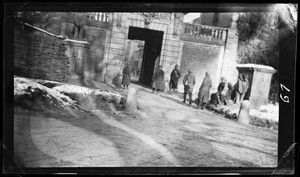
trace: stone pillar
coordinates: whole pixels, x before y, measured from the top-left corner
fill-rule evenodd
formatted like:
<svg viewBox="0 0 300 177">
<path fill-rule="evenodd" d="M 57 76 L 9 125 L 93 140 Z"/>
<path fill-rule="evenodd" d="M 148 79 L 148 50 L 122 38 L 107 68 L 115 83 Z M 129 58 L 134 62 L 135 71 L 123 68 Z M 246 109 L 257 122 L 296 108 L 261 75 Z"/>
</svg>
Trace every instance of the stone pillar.
<svg viewBox="0 0 300 177">
<path fill-rule="evenodd" d="M 228 30 L 227 38 L 226 40 L 225 47 L 224 58 L 222 62 L 222 65 L 220 77 L 225 76 L 230 83 L 236 82 L 235 81 L 238 74 L 237 70 L 235 69 L 237 62 L 237 56 L 238 40 L 238 36 L 236 26 L 236 21 L 238 17 L 238 13 L 234 13 L 232 19 L 231 27 Z"/>
<path fill-rule="evenodd" d="M 128 91 L 126 102 L 125 109 L 128 111 L 132 112 L 136 112 L 137 110 L 138 105 L 137 104 L 137 90 L 134 88 L 129 88 Z"/>
<path fill-rule="evenodd" d="M 124 62 L 126 51 L 126 44 L 128 33 L 128 27 L 126 24 L 127 17 L 122 13 L 113 13 L 112 18 L 112 28 L 109 35 L 110 35 L 106 44 L 108 44 L 108 50 L 104 57 L 105 63 L 104 61 L 105 68 L 102 73 L 103 76 L 103 80 L 107 83 L 111 84 L 113 79 L 118 73 L 118 72 L 122 70 L 125 64 L 125 60 Z"/>
<path fill-rule="evenodd" d="M 67 80 L 68 83 L 77 84 L 81 85 L 84 84 L 84 73 L 85 65 L 87 58 L 87 51 L 89 47 L 89 43 L 85 41 L 74 40 L 70 39 L 66 38 L 68 39 L 63 40 L 63 44 L 65 45 L 66 49 L 65 53 L 69 59 L 69 64 L 70 62 L 69 69 L 70 75 L 68 79 Z"/>
<path fill-rule="evenodd" d="M 243 124 L 249 124 L 250 120 L 249 112 L 250 106 L 250 102 L 248 100 L 244 100 L 244 102 L 243 100 L 240 106 L 238 117 L 238 122 L 239 122 Z"/>
<path fill-rule="evenodd" d="M 249 81 L 249 88 L 245 96 L 245 99 L 249 99 L 251 108 L 253 108 L 257 109 L 262 105 L 269 103 L 268 99 L 270 88 L 271 81 L 272 75 L 277 71 L 272 67 L 263 65 L 251 64 L 241 64 L 236 67 L 239 73 L 240 75 L 240 73 L 248 75 Z"/>
</svg>

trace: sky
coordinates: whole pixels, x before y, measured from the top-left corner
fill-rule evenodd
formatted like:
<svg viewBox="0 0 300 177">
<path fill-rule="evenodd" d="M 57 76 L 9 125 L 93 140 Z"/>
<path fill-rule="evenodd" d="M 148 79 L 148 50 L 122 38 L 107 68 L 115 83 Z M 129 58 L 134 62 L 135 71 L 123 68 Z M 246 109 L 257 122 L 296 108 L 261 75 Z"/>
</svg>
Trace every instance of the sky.
<svg viewBox="0 0 300 177">
<path fill-rule="evenodd" d="M 189 22 L 195 19 L 196 17 L 197 19 L 200 15 L 200 13 L 187 13 L 184 17 L 183 22 Z"/>
</svg>

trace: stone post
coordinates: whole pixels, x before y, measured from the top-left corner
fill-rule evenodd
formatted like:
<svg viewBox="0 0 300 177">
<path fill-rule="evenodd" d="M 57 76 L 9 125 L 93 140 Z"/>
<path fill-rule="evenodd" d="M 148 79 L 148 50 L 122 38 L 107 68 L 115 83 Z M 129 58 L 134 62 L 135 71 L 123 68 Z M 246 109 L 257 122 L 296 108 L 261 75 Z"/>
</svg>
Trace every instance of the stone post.
<svg viewBox="0 0 300 177">
<path fill-rule="evenodd" d="M 253 64 L 241 64 L 236 67 L 238 71 L 238 72 L 243 74 L 248 75 L 249 81 L 249 87 L 247 93 L 246 91 L 245 99 L 249 99 L 251 107 L 257 109 L 262 105 L 269 103 L 268 99 L 270 88 L 271 80 L 272 76 L 276 71 L 273 67 L 269 66 Z"/>
<path fill-rule="evenodd" d="M 241 103 L 239 112 L 238 117 L 238 122 L 242 123 L 243 124 L 249 124 L 250 120 L 249 112 L 250 106 L 250 102 L 247 100 L 245 100 Z"/>
<path fill-rule="evenodd" d="M 129 88 L 128 91 L 126 102 L 125 109 L 128 111 L 133 112 L 137 111 L 138 104 L 137 103 L 137 92 L 135 88 Z"/>
</svg>

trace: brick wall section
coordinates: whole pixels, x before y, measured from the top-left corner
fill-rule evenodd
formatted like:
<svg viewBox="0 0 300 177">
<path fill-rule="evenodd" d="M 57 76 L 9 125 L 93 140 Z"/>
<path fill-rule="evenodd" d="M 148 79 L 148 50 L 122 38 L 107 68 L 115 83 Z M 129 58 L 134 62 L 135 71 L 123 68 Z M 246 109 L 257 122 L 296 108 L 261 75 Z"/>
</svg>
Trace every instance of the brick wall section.
<svg viewBox="0 0 300 177">
<path fill-rule="evenodd" d="M 210 71 L 212 80 L 213 80 L 213 87 L 217 87 L 216 82 L 214 81 L 218 81 L 217 77 L 215 73 L 217 73 L 218 65 L 219 60 L 220 46 L 197 43 L 192 42 L 184 41 L 184 43 L 182 51 L 182 57 L 180 67 L 181 73 L 182 71 L 182 76 L 179 81 L 179 91 L 183 91 L 183 87 L 182 80 L 185 74 L 187 74 L 188 70 L 192 70 L 196 78 L 196 84 L 194 88 L 194 93 L 198 92 L 198 90 L 201 85 L 204 78 L 205 74 L 206 71 Z"/>
<path fill-rule="evenodd" d="M 15 30 L 14 41 L 14 71 L 15 75 L 31 78 L 42 79 L 57 81 L 62 82 L 66 82 L 69 75 L 68 67 L 69 65 L 69 61 L 64 52 L 65 48 L 62 44 L 61 40 L 38 31 L 29 31 L 28 27 L 25 27 L 24 30 Z"/>
</svg>

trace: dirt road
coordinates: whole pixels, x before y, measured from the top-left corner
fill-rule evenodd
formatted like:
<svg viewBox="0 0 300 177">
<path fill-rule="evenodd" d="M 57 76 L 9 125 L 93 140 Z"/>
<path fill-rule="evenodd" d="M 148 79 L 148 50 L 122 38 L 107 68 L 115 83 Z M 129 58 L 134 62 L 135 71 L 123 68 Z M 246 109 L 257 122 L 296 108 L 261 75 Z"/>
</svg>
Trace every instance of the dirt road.
<svg viewBox="0 0 300 177">
<path fill-rule="evenodd" d="M 135 115 L 122 112 L 115 114 L 107 110 L 92 110 L 88 113 L 73 112 L 73 117 L 70 113 L 55 112 L 49 115 L 15 110 L 15 157 L 20 165 L 28 167 L 101 167 L 111 166 L 115 167 L 122 166 L 161 166 L 176 167 L 180 166 L 201 167 L 277 167 L 277 153 L 278 131 L 265 128 L 260 128 L 250 125 L 243 125 L 232 120 L 226 119 L 207 110 L 199 110 L 182 103 L 180 98 L 176 95 L 170 95 L 165 93 L 153 94 L 149 89 L 131 83 L 131 87 L 135 87 L 138 91 L 138 99 L 141 109 Z"/>
</svg>

